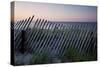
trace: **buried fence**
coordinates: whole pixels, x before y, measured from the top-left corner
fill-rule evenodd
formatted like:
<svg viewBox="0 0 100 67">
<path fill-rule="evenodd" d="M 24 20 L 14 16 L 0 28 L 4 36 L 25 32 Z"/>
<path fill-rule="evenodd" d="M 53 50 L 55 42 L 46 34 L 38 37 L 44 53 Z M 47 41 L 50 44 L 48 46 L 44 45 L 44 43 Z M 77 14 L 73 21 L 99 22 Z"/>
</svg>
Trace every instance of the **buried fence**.
<svg viewBox="0 0 100 67">
<path fill-rule="evenodd" d="M 40 57 L 45 55 L 45 59 L 48 55 L 48 58 L 53 59 L 49 61 L 51 62 L 55 62 L 74 61 L 75 58 L 75 61 L 80 60 L 85 60 L 81 58 L 84 57 L 88 60 L 91 60 L 96 59 L 97 42 L 97 27 L 96 23 L 66 23 L 52 22 L 47 20 L 41 19 L 37 19 L 37 20 L 33 22 L 32 19 L 33 21 L 34 16 L 33 16 L 21 21 L 19 21 L 16 23 L 14 23 L 14 27 L 11 29 L 14 29 L 14 48 L 15 53 L 28 54 L 28 53 L 32 54 L 31 60 L 34 59 L 39 56 Z M 40 61 L 40 60 L 36 63 L 41 63 L 44 61 Z M 90 55 L 96 55 L 92 57 L 93 59 L 89 58 L 92 56 Z M 31 24 L 33 24 L 33 27 L 30 27 Z M 34 64 L 37 62 L 33 61 Z M 43 62 L 46 63 L 50 63 L 48 62 Z M 60 61 L 58 60 L 61 59 Z"/>
</svg>

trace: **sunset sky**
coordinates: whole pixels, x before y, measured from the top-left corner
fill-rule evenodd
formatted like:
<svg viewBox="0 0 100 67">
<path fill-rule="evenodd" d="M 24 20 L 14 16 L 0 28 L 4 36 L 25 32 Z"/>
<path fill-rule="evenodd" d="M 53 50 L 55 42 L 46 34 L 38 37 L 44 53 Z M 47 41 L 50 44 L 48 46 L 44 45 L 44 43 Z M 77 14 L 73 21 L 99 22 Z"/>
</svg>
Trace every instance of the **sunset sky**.
<svg viewBox="0 0 100 67">
<path fill-rule="evenodd" d="M 72 5 L 68 5 L 56 4 L 42 3 L 27 2 L 15 2 L 15 17 L 14 15 L 15 21 L 17 20 L 21 20 L 29 17 L 33 15 L 35 15 L 35 18 L 39 18 L 46 19 L 52 21 L 65 21 L 80 22 L 96 22 L 97 20 L 97 7 L 95 6 L 86 6 Z"/>
</svg>

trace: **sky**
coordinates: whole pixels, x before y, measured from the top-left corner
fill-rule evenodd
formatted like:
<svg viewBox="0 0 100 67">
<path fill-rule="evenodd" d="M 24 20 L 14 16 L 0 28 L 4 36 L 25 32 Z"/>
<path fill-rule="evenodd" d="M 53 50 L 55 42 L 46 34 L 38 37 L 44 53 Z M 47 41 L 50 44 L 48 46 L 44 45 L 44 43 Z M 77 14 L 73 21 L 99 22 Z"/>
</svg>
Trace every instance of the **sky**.
<svg viewBox="0 0 100 67">
<path fill-rule="evenodd" d="M 83 6 L 77 5 L 59 4 L 44 3 L 30 2 L 23 2 L 15 1 L 15 5 L 14 6 L 15 10 L 14 15 L 15 13 L 14 17 L 16 22 L 17 21 L 20 20 L 25 19 L 33 15 L 35 15 L 36 20 L 37 18 L 46 19 L 50 21 L 64 21 L 79 22 L 96 22 L 97 20 L 97 7 L 95 6 Z"/>
</svg>

